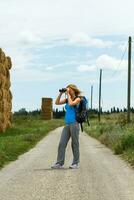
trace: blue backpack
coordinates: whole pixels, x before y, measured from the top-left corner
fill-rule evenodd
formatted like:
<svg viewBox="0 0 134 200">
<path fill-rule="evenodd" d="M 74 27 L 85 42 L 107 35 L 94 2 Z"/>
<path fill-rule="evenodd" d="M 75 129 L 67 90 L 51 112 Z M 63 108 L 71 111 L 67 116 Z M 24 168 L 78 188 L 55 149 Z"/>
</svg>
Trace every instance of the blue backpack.
<svg viewBox="0 0 134 200">
<path fill-rule="evenodd" d="M 83 127 L 82 123 L 85 122 L 89 123 L 88 124 L 89 127 L 90 125 L 88 117 L 88 102 L 85 96 L 77 96 L 75 99 L 78 97 L 80 97 L 81 100 L 78 107 L 77 106 L 77 105 L 74 106 L 76 111 L 76 120 L 79 124 L 80 122 L 82 133 L 83 131 Z"/>
</svg>

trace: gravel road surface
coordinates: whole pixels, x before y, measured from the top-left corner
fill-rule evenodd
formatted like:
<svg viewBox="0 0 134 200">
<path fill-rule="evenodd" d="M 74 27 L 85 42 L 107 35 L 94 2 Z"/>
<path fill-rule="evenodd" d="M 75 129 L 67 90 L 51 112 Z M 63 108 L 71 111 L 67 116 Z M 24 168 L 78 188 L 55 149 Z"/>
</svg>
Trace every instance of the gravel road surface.
<svg viewBox="0 0 134 200">
<path fill-rule="evenodd" d="M 51 165 L 56 161 L 57 155 L 57 151 L 61 133 L 63 127 L 60 127 L 52 131 L 36 145 L 37 146 L 19 157 L 16 161 L 12 162 L 4 167 L 0 172 L 0 200 L 134 200 L 134 170 L 124 161 L 118 156 L 113 154 L 111 150 L 106 147 L 94 138 L 90 137 L 85 133 L 80 132 L 80 165 L 79 169 L 69 169 L 69 165 L 71 164 L 73 158 L 71 146 L 71 138 L 69 141 L 66 150 L 66 157 L 64 167 L 64 169 L 51 169 Z"/>
</svg>

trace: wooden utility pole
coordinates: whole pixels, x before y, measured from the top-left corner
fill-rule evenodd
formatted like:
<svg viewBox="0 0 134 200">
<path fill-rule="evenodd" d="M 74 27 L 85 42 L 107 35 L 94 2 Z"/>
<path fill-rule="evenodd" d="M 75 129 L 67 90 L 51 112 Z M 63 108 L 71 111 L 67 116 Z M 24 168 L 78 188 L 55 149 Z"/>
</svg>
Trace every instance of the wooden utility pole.
<svg viewBox="0 0 134 200">
<path fill-rule="evenodd" d="M 98 119 L 100 123 L 101 108 L 101 87 L 102 73 L 102 69 L 100 69 L 100 75 L 99 88 L 99 106 Z"/>
<path fill-rule="evenodd" d="M 131 37 L 129 37 L 128 44 L 128 85 L 127 100 L 127 121 L 129 124 L 130 120 L 130 113 L 131 109 L 130 105 L 131 95 L 131 44 L 132 40 L 131 42 Z"/>
<path fill-rule="evenodd" d="M 91 86 L 91 109 L 92 111 L 92 107 L 93 95 L 93 86 Z"/>
</svg>

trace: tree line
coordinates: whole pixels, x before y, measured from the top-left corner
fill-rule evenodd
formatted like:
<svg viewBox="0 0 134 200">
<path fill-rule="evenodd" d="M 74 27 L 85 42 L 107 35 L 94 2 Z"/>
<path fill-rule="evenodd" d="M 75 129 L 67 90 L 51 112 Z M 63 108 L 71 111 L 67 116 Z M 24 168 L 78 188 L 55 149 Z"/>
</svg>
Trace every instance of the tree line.
<svg viewBox="0 0 134 200">
<path fill-rule="evenodd" d="M 14 112 L 13 115 L 16 116 L 24 115 L 28 115 L 32 116 L 41 115 L 42 112 L 41 109 L 37 109 L 32 111 L 28 111 L 24 108 L 23 108 L 19 109 L 20 110 Z M 114 107 L 109 110 L 105 111 L 104 112 L 101 108 L 101 114 L 109 114 L 114 113 L 127 112 L 127 109 L 125 108 L 121 109 L 117 107 Z M 62 110 L 58 110 L 58 109 L 59 108 L 53 109 L 53 118 L 61 118 L 65 116 L 65 111 L 64 106 Z M 88 111 L 89 115 L 94 114 L 98 114 L 98 109 L 89 109 Z M 134 113 L 134 109 L 132 106 L 131 111 L 133 113 Z"/>
</svg>

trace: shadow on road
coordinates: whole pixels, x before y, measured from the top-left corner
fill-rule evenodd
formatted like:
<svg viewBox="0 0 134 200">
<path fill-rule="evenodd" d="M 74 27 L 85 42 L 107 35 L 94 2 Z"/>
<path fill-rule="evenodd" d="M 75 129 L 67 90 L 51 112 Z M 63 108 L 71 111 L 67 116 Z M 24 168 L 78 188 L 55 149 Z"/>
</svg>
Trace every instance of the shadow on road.
<svg viewBox="0 0 134 200">
<path fill-rule="evenodd" d="M 34 171 L 44 171 L 49 170 L 47 171 L 52 170 L 72 170 L 70 168 L 66 167 L 62 168 L 58 169 L 59 168 L 55 169 L 50 168 L 38 169 L 34 169 Z"/>
</svg>

